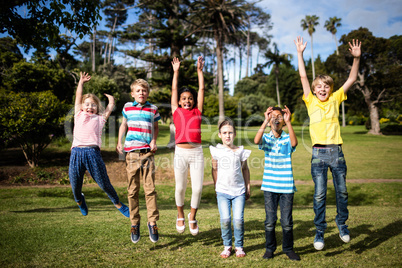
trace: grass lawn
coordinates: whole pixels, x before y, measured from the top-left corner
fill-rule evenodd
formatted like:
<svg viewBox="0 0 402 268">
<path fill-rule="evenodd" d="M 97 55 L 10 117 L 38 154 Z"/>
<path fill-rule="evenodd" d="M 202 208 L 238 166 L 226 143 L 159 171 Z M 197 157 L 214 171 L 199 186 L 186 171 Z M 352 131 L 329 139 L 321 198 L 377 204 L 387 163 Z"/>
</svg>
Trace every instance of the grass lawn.
<svg viewBox="0 0 402 268">
<path fill-rule="evenodd" d="M 200 232 L 195 238 L 190 234 L 187 226 L 185 233 L 179 235 L 175 229 L 176 210 L 174 204 L 174 185 L 161 184 L 157 186 L 160 217 L 158 224 L 161 238 L 155 245 L 150 241 L 145 223 L 146 212 L 142 190 L 140 197 L 140 212 L 143 217 L 141 228 L 142 239 L 136 244 L 131 243 L 129 233 L 130 221 L 119 213 L 100 189 L 96 186 L 83 186 L 90 212 L 88 216 L 83 217 L 75 204 L 70 187 L 25 187 L 0 189 L 0 267 L 90 267 L 94 266 L 115 267 L 222 267 L 234 265 L 240 267 L 259 267 L 271 264 L 276 267 L 401 267 L 402 219 L 402 211 L 400 207 L 401 183 L 389 183 L 381 185 L 373 183 L 359 185 L 350 184 L 350 218 L 348 222 L 351 233 L 351 243 L 345 244 L 341 241 L 334 221 L 335 212 L 333 187 L 329 189 L 329 195 L 327 215 L 328 227 L 325 237 L 325 247 L 323 251 L 316 251 L 312 245 L 314 234 L 312 200 L 312 187 L 308 185 L 300 185 L 295 196 L 294 209 L 294 235 L 295 249 L 303 259 L 299 262 L 292 262 L 281 252 L 281 228 L 278 221 L 277 229 L 278 247 L 274 260 L 263 260 L 265 238 L 264 227 L 265 213 L 263 203 L 263 195 L 257 186 L 253 186 L 251 200 L 247 201 L 245 212 L 245 258 L 239 259 L 233 256 L 225 260 L 218 257 L 223 248 L 220 233 L 219 214 L 212 186 L 205 186 L 198 216 Z M 117 187 L 118 194 L 124 201 L 127 197 L 125 188 Z M 186 206 L 189 207 L 190 191 L 187 191 Z"/>
<path fill-rule="evenodd" d="M 224 260 L 218 256 L 223 249 L 220 233 L 219 214 L 212 185 L 205 185 L 198 215 L 200 234 L 194 238 L 189 232 L 188 225 L 184 234 L 178 234 L 175 229 L 176 211 L 174 197 L 174 182 L 172 169 L 173 153 L 164 146 L 169 142 L 169 127 L 161 124 L 156 157 L 158 202 L 160 213 L 159 225 L 160 241 L 154 245 L 149 239 L 146 224 L 146 212 L 143 191 L 140 192 L 140 212 L 143 218 L 141 228 L 142 237 L 139 243 L 133 244 L 130 240 L 130 221 L 121 215 L 100 188 L 93 184 L 86 184 L 83 189 L 89 208 L 89 216 L 82 217 L 75 203 L 69 186 L 40 185 L 24 186 L 13 185 L 0 187 L 0 267 L 90 267 L 94 266 L 117 267 L 192 267 L 265 266 L 270 265 L 281 267 L 401 267 L 402 223 L 401 192 L 402 167 L 401 162 L 402 136 L 369 136 L 361 125 L 342 128 L 343 146 L 348 167 L 348 184 L 350 217 L 347 223 L 351 232 L 351 243 L 345 244 L 340 240 L 334 219 L 336 212 L 333 183 L 328 183 L 327 214 L 328 228 L 325 235 L 325 247 L 323 251 L 316 251 L 313 246 L 314 232 L 312 201 L 313 191 L 310 174 L 311 144 L 307 128 L 295 127 L 299 143 L 297 150 L 293 155 L 293 167 L 298 191 L 295 195 L 293 216 L 295 250 L 303 259 L 299 262 L 291 262 L 281 251 L 282 236 L 279 220 L 277 226 L 278 247 L 274 260 L 263 260 L 265 238 L 264 229 L 265 216 L 263 195 L 258 186 L 253 186 L 251 199 L 246 203 L 245 216 L 245 258 L 239 259 L 234 256 Z M 103 152 L 109 174 L 122 201 L 126 203 L 127 195 L 125 179 L 120 181 L 116 178 L 125 178 L 124 161 L 120 161 L 115 153 L 115 138 L 106 135 Z M 263 170 L 263 152 L 252 142 L 258 127 L 250 127 L 246 129 L 238 128 L 237 142 L 253 152 L 248 161 L 252 180 L 261 181 Z M 42 177 L 48 167 L 67 170 L 70 142 L 57 141 L 49 146 L 43 156 Z M 212 182 L 209 147 L 219 142 L 215 125 L 211 127 L 204 125 L 202 134 L 205 162 L 205 182 Z M 12 169 L 21 169 L 21 164 L 12 166 L 14 154 L 6 151 L 0 160 L 0 172 Z M 191 191 L 190 187 L 186 193 L 186 212 L 188 213 Z M 376 183 L 376 179 L 395 180 L 390 183 Z M 367 183 L 353 183 L 358 179 L 363 179 Z"/>
</svg>

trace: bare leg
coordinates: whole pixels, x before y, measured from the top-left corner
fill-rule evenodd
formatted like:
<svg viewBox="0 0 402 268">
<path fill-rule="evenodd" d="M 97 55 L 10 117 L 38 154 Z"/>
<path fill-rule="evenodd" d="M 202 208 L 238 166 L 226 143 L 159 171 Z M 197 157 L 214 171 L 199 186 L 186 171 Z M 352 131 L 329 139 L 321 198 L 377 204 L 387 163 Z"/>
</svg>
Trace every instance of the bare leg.
<svg viewBox="0 0 402 268">
<path fill-rule="evenodd" d="M 196 220 L 196 214 L 198 209 L 192 208 L 191 206 L 191 212 L 190 219 L 191 221 Z M 192 223 L 190 224 L 191 228 L 192 229 L 196 229 L 197 227 L 197 223 Z"/>
<path fill-rule="evenodd" d="M 184 217 L 184 213 L 183 206 L 177 206 L 177 212 L 178 210 L 177 217 L 178 218 L 184 218 L 182 219 L 186 218 Z M 179 220 L 181 221 L 177 221 L 177 226 L 183 226 L 185 224 L 184 221 L 184 220 Z"/>
</svg>

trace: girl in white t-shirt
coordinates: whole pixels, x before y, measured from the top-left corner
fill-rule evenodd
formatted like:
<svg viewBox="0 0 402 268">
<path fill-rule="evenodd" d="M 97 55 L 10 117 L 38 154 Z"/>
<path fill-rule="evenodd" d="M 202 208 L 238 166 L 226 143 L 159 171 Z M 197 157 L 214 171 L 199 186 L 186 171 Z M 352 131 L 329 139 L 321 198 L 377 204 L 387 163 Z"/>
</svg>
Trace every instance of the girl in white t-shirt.
<svg viewBox="0 0 402 268">
<path fill-rule="evenodd" d="M 244 233 L 244 212 L 245 202 L 250 196 L 250 175 L 248 166 L 246 161 L 252 151 L 245 150 L 243 146 L 236 146 L 233 144 L 236 134 L 236 130 L 231 120 L 224 120 L 219 126 L 219 131 L 218 135 L 222 140 L 222 144 L 217 144 L 216 147 L 210 146 L 210 150 L 212 158 L 212 175 L 214 182 L 220 216 L 221 230 L 224 247 L 223 252 L 219 255 L 223 258 L 227 258 L 231 255 L 232 247 L 231 210 L 233 210 L 233 222 L 235 242 L 235 247 L 236 257 L 243 257 L 246 255 L 243 249 Z"/>
</svg>

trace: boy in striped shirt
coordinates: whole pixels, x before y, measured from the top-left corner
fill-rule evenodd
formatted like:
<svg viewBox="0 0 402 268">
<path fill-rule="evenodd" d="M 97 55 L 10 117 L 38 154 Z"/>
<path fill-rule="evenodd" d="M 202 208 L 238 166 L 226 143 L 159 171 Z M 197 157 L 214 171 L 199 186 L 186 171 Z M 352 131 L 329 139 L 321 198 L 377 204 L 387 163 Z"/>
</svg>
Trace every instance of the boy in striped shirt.
<svg viewBox="0 0 402 268">
<path fill-rule="evenodd" d="M 300 257 L 293 251 L 293 220 L 292 215 L 293 199 L 296 188 L 294 184 L 291 159 L 291 154 L 294 152 L 298 142 L 294 131 L 291 124 L 291 112 L 286 106 L 283 110 L 278 107 L 269 107 L 264 114 L 265 119 L 254 139 L 255 144 L 259 144 L 259 149 L 264 150 L 265 156 L 265 163 L 263 179 L 261 188 L 264 192 L 266 218 L 265 222 L 266 250 L 263 259 L 269 259 L 273 258 L 273 254 L 276 249 L 277 245 L 275 234 L 275 228 L 277 220 L 277 209 L 279 204 L 281 213 L 281 222 L 283 233 L 283 243 L 282 248 L 284 253 L 292 260 L 300 260 Z M 272 130 L 268 133 L 263 133 L 268 124 Z M 286 125 L 290 134 L 285 133 L 282 129 Z"/>
<path fill-rule="evenodd" d="M 139 202 L 140 180 L 143 180 L 143 185 L 146 201 L 149 236 L 151 241 L 155 243 L 159 238 L 156 222 L 159 218 L 159 213 L 156 200 L 157 196 L 155 189 L 155 173 L 154 154 L 157 149 L 156 142 L 159 130 L 157 125 L 160 118 L 157 107 L 149 103 L 147 100 L 149 93 L 149 86 L 148 82 L 142 79 L 138 79 L 131 84 L 131 95 L 134 99 L 134 102 L 127 102 L 122 110 L 123 120 L 119 130 L 118 142 L 116 149 L 119 154 L 126 153 L 126 167 L 128 178 L 128 197 L 130 213 L 131 227 L 131 239 L 133 243 L 137 243 L 140 238 L 140 225 Z M 122 143 L 122 138 L 127 133 L 123 148 Z"/>
</svg>

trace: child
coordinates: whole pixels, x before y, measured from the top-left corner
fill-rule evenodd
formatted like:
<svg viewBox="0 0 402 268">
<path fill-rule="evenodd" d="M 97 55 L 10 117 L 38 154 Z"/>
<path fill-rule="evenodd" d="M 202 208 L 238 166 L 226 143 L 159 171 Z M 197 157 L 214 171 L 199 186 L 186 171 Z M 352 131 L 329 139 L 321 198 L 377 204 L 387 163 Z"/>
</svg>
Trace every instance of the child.
<svg viewBox="0 0 402 268">
<path fill-rule="evenodd" d="M 347 244 L 350 240 L 349 231 L 345 223 L 348 218 L 349 213 L 347 207 L 348 199 L 348 195 L 346 187 L 346 173 L 347 169 L 345 159 L 342 150 L 342 139 L 340 135 L 340 127 L 338 118 L 340 104 L 347 99 L 346 94 L 357 78 L 358 71 L 361 52 L 361 43 L 357 40 L 353 40 L 353 44 L 349 43 L 350 48 L 349 51 L 354 58 L 352 67 L 348 79 L 339 90 L 333 92 L 333 79 L 327 75 L 320 75 L 313 80 L 311 92 L 304 64 L 303 55 L 307 42 L 303 44 L 303 38 L 297 37 L 295 43 L 297 51 L 299 71 L 304 92 L 303 99 L 307 107 L 310 120 L 310 134 L 313 146 L 312 150 L 311 171 L 312 177 L 315 184 L 314 203 L 313 205 L 315 214 L 314 223 L 316 227 L 316 233 L 314 241 L 314 246 L 316 250 L 322 250 L 324 246 L 324 232 L 328 226 L 325 220 L 327 181 L 327 172 L 329 167 L 332 173 L 336 196 L 337 215 L 335 219 L 341 240 Z"/>
<path fill-rule="evenodd" d="M 259 149 L 264 150 L 265 156 L 265 165 L 262 185 L 260 189 L 264 191 L 265 208 L 266 214 L 265 226 L 266 246 L 266 251 L 263 257 L 265 259 L 272 259 L 277 246 L 275 234 L 275 228 L 277 220 L 277 209 L 279 204 L 281 213 L 281 222 L 283 237 L 282 249 L 290 259 L 299 261 L 300 257 L 293 251 L 293 220 L 292 213 L 294 193 L 296 189 L 294 182 L 291 159 L 291 155 L 295 150 L 298 143 L 296 136 L 291 124 L 291 113 L 286 106 L 283 110 L 278 107 L 269 107 L 264 114 L 265 120 L 254 138 L 254 142 L 259 145 Z M 267 125 L 270 125 L 271 131 L 267 134 L 263 134 Z M 286 123 L 289 133 L 287 135 L 282 129 Z"/>
<path fill-rule="evenodd" d="M 157 149 L 156 142 L 159 130 L 158 125 L 160 118 L 157 107 L 149 103 L 147 100 L 149 93 L 149 86 L 148 82 L 142 79 L 137 79 L 131 85 L 131 95 L 135 101 L 126 103 L 122 111 L 123 119 L 119 130 L 118 141 L 116 149 L 119 154 L 123 154 L 123 149 L 126 153 L 126 168 L 128 179 L 128 195 L 131 225 L 131 241 L 136 244 L 140 239 L 140 225 L 139 202 L 140 180 L 143 180 L 143 185 L 146 201 L 149 237 L 152 242 L 156 243 L 159 238 L 158 230 L 156 222 L 159 218 L 159 212 L 157 206 L 157 194 L 155 190 L 155 171 L 154 154 Z M 122 143 L 122 137 L 127 133 L 123 148 Z"/>
<path fill-rule="evenodd" d="M 233 220 L 236 257 L 245 257 L 245 253 L 243 249 L 244 231 L 244 212 L 245 202 L 250 196 L 250 175 L 248 166 L 246 161 L 252 151 L 246 150 L 242 146 L 238 147 L 233 144 L 236 135 L 236 131 L 232 121 L 224 120 L 219 126 L 219 131 L 218 135 L 222 140 L 223 145 L 219 143 L 216 147 L 210 146 L 210 150 L 212 158 L 212 175 L 214 182 L 220 216 L 221 230 L 224 247 L 223 252 L 219 255 L 223 258 L 227 258 L 231 255 L 232 245 L 231 212 L 231 206 L 233 210 Z"/>
<path fill-rule="evenodd" d="M 201 198 L 204 172 L 204 167 L 203 150 L 201 144 L 201 118 L 203 109 L 204 97 L 204 85 L 203 68 L 204 64 L 203 57 L 199 56 L 197 63 L 197 70 L 199 86 L 198 96 L 194 89 L 182 88 L 178 93 L 178 83 L 180 62 L 177 58 L 173 58 L 172 64 L 174 72 L 172 84 L 172 88 L 171 105 L 174 124 L 176 128 L 175 140 L 176 144 L 174 159 L 174 169 L 176 185 L 175 193 L 175 197 L 178 214 L 176 222 L 176 228 L 179 233 L 183 233 L 185 229 L 184 209 L 183 211 L 185 193 L 187 184 L 188 168 L 190 168 L 192 190 L 191 205 L 191 211 L 188 215 L 190 233 L 195 236 L 200 231 L 196 219 L 196 215 Z"/>
<path fill-rule="evenodd" d="M 86 73 L 80 72 L 80 79 L 77 87 L 75 99 L 74 131 L 69 168 L 69 177 L 75 201 L 77 202 L 83 216 L 88 215 L 88 208 L 82 191 L 83 177 L 86 170 L 88 170 L 91 176 L 108 196 L 116 207 L 124 216 L 129 217 L 129 211 L 127 206 L 120 202 L 116 192 L 110 182 L 100 151 L 102 130 L 105 123 L 113 110 L 114 104 L 114 99 L 112 95 L 105 94 L 109 102 L 107 109 L 103 111 L 99 98 L 93 94 L 87 94 L 83 95 L 83 84 L 90 81 L 91 77 Z"/>
</svg>

